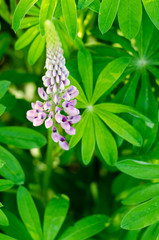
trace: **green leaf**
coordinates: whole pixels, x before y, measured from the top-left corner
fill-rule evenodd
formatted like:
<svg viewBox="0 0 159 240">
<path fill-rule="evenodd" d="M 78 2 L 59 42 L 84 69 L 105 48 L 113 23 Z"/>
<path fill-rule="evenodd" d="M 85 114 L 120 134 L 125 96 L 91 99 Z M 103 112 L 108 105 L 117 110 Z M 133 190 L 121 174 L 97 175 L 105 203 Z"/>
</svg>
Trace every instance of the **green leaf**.
<svg viewBox="0 0 159 240">
<path fill-rule="evenodd" d="M 64 21 L 69 34 L 70 34 L 70 36 L 74 39 L 75 39 L 77 32 L 77 20 L 76 5 L 75 0 L 61 0 L 62 9 Z"/>
<path fill-rule="evenodd" d="M 78 89 L 79 93 L 79 95 L 75 98 L 86 105 L 90 105 L 89 104 L 87 100 L 84 92 L 83 91 L 83 90 L 80 85 L 73 77 L 69 75 L 69 77 L 68 77 L 70 81 L 70 83 L 76 87 Z"/>
<path fill-rule="evenodd" d="M 151 51 L 150 44 L 154 31 L 154 26 L 150 20 L 147 16 L 146 12 L 144 11 L 143 10 L 142 17 L 142 23 L 139 32 L 136 37 L 136 44 L 141 58 L 142 60 L 143 56 L 147 56 L 148 54 L 148 52 L 146 51 L 150 50 L 150 55 L 151 55 L 153 51 Z M 154 41 L 153 42 L 155 45 Z"/>
<path fill-rule="evenodd" d="M 12 181 L 3 179 L 0 179 L 0 191 L 8 190 L 9 189 L 13 187 L 14 185 L 14 183 Z"/>
<path fill-rule="evenodd" d="M 0 159 L 3 163 L 4 161 L 4 165 L 1 169 L 0 167 L 0 175 L 1 175 L 6 178 L 12 181 L 13 183 L 18 184 L 23 184 L 25 179 L 24 173 L 23 170 L 20 165 L 18 161 L 11 153 L 1 146 L 0 147 Z"/>
<path fill-rule="evenodd" d="M 124 71 L 128 65 L 130 61 L 130 59 L 125 57 L 121 57 L 121 58 L 116 59 L 109 63 L 103 70 L 100 74 L 97 80 L 97 81 L 93 95 L 92 100 L 93 105 L 104 93 L 105 93 L 115 84 Z"/>
<path fill-rule="evenodd" d="M 147 152 L 150 149 L 154 142 L 156 138 L 158 130 L 158 108 L 156 100 L 152 91 L 152 88 L 150 83 L 149 76 L 148 72 L 144 71 L 142 73 L 142 78 L 141 87 L 138 98 L 136 102 L 136 109 L 142 113 L 150 118 L 154 123 L 154 125 L 152 129 L 148 128 L 145 124 L 144 122 L 139 119 L 134 119 L 134 124 L 135 128 L 139 130 L 144 140 L 143 149 L 143 150 Z M 143 100 L 144 98 L 144 102 Z"/>
<path fill-rule="evenodd" d="M 141 146 L 142 144 L 142 138 L 138 131 L 127 122 L 121 118 L 112 113 L 108 112 L 104 112 L 102 109 L 98 109 L 98 105 L 94 107 L 96 112 L 99 116 L 114 132 L 127 141 L 136 146 Z"/>
<path fill-rule="evenodd" d="M 159 8 L 159 4 L 158 0 L 142 0 L 146 11 L 154 25 L 159 29 L 159 14 L 158 16 Z"/>
<path fill-rule="evenodd" d="M 27 15 L 35 16 L 39 17 L 39 15 L 40 11 L 38 7 L 34 6 L 33 5 L 27 13 Z"/>
<path fill-rule="evenodd" d="M 17 200 L 18 208 L 19 212 L 24 224 L 26 227 L 31 236 L 32 236 L 33 240 L 42 240 L 42 231 L 39 216 L 36 207 L 32 198 L 30 194 L 27 189 L 21 186 L 18 190 L 17 193 Z"/>
<path fill-rule="evenodd" d="M 88 7 L 89 9 L 97 13 L 99 12 L 100 5 L 100 1 L 98 0 L 94 0 Z"/>
<path fill-rule="evenodd" d="M 78 9 L 82 10 L 83 9 L 89 6 L 94 0 L 79 0 L 78 3 Z"/>
<path fill-rule="evenodd" d="M 70 227 L 63 233 L 61 237 L 59 237 L 59 240 L 83 240 L 87 239 L 92 236 L 96 234 L 106 228 L 106 224 L 108 223 L 108 217 L 107 217 L 103 215 L 91 215 L 93 216 L 86 217 L 78 221 L 73 225 L 75 226 Z"/>
<path fill-rule="evenodd" d="M 57 4 L 57 0 L 43 0 L 41 5 L 40 12 L 40 21 L 39 19 L 40 25 L 40 31 L 42 36 L 44 36 L 45 33 L 44 28 L 44 22 L 47 20 L 52 20 L 53 15 Z"/>
<path fill-rule="evenodd" d="M 142 17 L 142 7 L 141 0 L 121 0 L 119 6 L 118 15 L 119 25 L 121 30 L 126 38 L 131 39 L 136 36 L 139 31 L 141 23 Z"/>
<path fill-rule="evenodd" d="M 70 141 L 69 144 L 69 148 L 73 148 L 81 139 L 83 135 L 84 131 L 88 121 L 88 117 L 89 115 L 87 111 L 84 111 L 81 117 L 81 118 L 80 122 L 74 125 L 74 126 L 76 130 L 76 134 L 72 136 Z"/>
<path fill-rule="evenodd" d="M 8 226 L 9 224 L 8 220 L 6 216 L 0 208 L 0 225 L 4 226 Z"/>
<path fill-rule="evenodd" d="M 140 161 L 128 159 L 116 163 L 116 167 L 121 171 L 131 176 L 136 178 L 148 180 L 157 179 L 159 178 L 159 164 L 153 164 Z"/>
<path fill-rule="evenodd" d="M 84 87 L 89 102 L 92 96 L 93 86 L 93 63 L 91 55 L 86 49 L 82 48 L 82 49 L 78 51 L 78 68 L 80 75 L 81 76 Z"/>
<path fill-rule="evenodd" d="M 93 117 L 91 112 L 88 113 L 87 128 L 86 127 L 83 133 L 82 140 L 82 158 L 83 162 L 85 165 L 89 164 L 93 155 L 94 150 L 95 146 L 95 135 L 94 128 Z"/>
<path fill-rule="evenodd" d="M 156 197 L 151 200 L 144 203 L 130 210 L 124 217 L 121 224 L 121 227 L 128 230 L 135 230 L 143 228 L 152 224 L 158 221 L 159 219 L 159 197 Z"/>
<path fill-rule="evenodd" d="M 21 240 L 19 239 L 28 240 L 32 240 L 32 239 L 23 224 L 18 217 L 5 209 L 4 208 L 4 212 L 8 219 L 9 223 L 9 225 L 7 226 L 0 226 L 0 229 L 6 234 L 16 239 Z"/>
<path fill-rule="evenodd" d="M 39 18 L 37 17 L 28 17 L 24 18 L 21 22 L 20 27 L 20 29 L 24 29 L 29 28 L 35 25 L 38 25 L 39 23 Z"/>
<path fill-rule="evenodd" d="M 10 85 L 10 82 L 5 80 L 1 80 L 3 81 L 0 81 L 0 99 L 3 98 L 3 97 L 7 91 Z"/>
<path fill-rule="evenodd" d="M 37 35 L 39 32 L 39 25 L 35 25 L 37 26 L 34 26 L 30 28 L 22 34 L 16 42 L 15 45 L 15 49 L 18 50 L 19 50 L 25 47 L 30 44 Z"/>
<path fill-rule="evenodd" d="M 124 205 L 133 205 L 146 201 L 150 199 L 158 196 L 159 194 L 159 183 L 155 183 L 157 184 L 145 184 L 137 187 L 133 189 L 130 193 L 122 202 Z"/>
<path fill-rule="evenodd" d="M 54 240 L 61 227 L 65 219 L 69 206 L 69 199 L 64 195 L 59 196 L 61 197 L 56 196 L 49 202 L 46 208 L 44 218 L 44 240 Z"/>
<path fill-rule="evenodd" d="M 32 65 L 38 60 L 42 53 L 45 47 L 45 37 L 42 37 L 40 33 L 34 40 L 32 43 L 28 53 L 28 61 L 30 65 Z"/>
<path fill-rule="evenodd" d="M 6 108 L 4 105 L 0 104 L 0 116 L 5 112 Z"/>
<path fill-rule="evenodd" d="M 16 240 L 16 239 L 8 236 L 4 234 L 0 233 L 0 239 L 3 240 Z"/>
<path fill-rule="evenodd" d="M 17 31 L 20 25 L 21 21 L 24 17 L 28 11 L 37 1 L 38 0 L 20 0 L 18 4 L 14 13 L 13 18 L 12 27 L 14 31 Z"/>
<path fill-rule="evenodd" d="M 97 108 L 102 111 L 102 110 L 105 111 L 115 113 L 127 113 L 133 115 L 134 117 L 142 119 L 149 127 L 153 128 L 154 124 L 151 120 L 142 114 L 137 111 L 132 107 L 120 104 L 112 103 L 104 103 L 96 105 L 96 109 Z"/>
<path fill-rule="evenodd" d="M 36 131 L 35 130 L 23 127 L 0 127 L 0 142 L 13 145 L 19 147 L 19 148 L 28 149 L 43 147 L 46 143 L 46 139 L 43 135 Z"/>
<path fill-rule="evenodd" d="M 102 33 L 103 34 L 108 31 L 111 27 L 113 23 L 116 16 L 116 15 L 118 8 L 120 0 L 102 0 L 99 11 L 99 15 L 98 20 L 99 24 L 99 28 Z"/>
<path fill-rule="evenodd" d="M 112 135 L 105 125 L 104 124 L 98 117 L 98 116 L 94 114 L 93 116 L 95 127 L 95 131 L 97 144 L 102 156 L 107 164 L 109 165 L 113 165 L 116 163 L 118 154 L 117 146 L 115 141 Z"/>
<path fill-rule="evenodd" d="M 153 238 L 157 240 L 159 236 L 159 223 L 158 222 L 152 225 L 147 228 L 146 229 L 144 233 L 141 238 L 141 240 L 150 240 L 152 237 L 153 235 Z"/>
<path fill-rule="evenodd" d="M 5 2 L 5 0 L 1 0 L 0 5 L 0 16 L 9 24 L 11 24 L 11 15 L 8 8 L 8 3 Z"/>
</svg>

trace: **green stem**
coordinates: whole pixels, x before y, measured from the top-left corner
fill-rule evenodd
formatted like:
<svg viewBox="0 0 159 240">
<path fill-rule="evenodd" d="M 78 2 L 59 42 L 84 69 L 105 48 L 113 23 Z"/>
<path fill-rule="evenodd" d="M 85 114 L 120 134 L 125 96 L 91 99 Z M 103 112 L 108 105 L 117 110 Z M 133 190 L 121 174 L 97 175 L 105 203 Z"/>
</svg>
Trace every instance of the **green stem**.
<svg viewBox="0 0 159 240">
<path fill-rule="evenodd" d="M 44 174 L 43 185 L 43 191 L 45 203 L 47 203 L 48 199 L 48 187 L 51 175 L 52 170 L 53 154 L 52 156 L 53 145 L 53 141 L 51 137 L 52 129 L 51 131 L 51 127 L 48 131 L 48 143 L 46 157 L 46 170 Z"/>
</svg>

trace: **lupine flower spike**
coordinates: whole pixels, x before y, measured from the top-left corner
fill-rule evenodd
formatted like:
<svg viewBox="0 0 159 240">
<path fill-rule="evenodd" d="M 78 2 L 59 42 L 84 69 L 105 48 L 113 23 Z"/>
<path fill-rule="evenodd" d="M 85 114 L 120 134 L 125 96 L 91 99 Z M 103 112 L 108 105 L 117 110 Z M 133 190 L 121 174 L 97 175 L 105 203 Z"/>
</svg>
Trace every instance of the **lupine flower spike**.
<svg viewBox="0 0 159 240">
<path fill-rule="evenodd" d="M 45 91 L 43 87 L 38 89 L 38 93 L 42 100 L 44 100 L 43 102 L 39 101 L 32 103 L 32 110 L 27 111 L 27 119 L 32 122 L 33 122 L 33 126 L 39 126 L 45 122 L 45 128 L 52 128 L 52 138 L 54 142 L 59 143 L 60 147 L 65 150 L 69 150 L 69 146 L 64 137 L 60 135 L 57 128 L 61 127 L 66 133 L 73 136 L 76 132 L 75 128 L 72 127 L 72 124 L 79 122 L 81 118 L 79 110 L 75 106 L 78 101 L 74 98 L 80 93 L 74 85 L 69 86 L 70 82 L 68 78 L 69 73 L 65 65 L 65 58 L 63 57 L 63 53 L 62 46 L 57 33 L 53 24 L 51 21 L 47 20 L 45 23 L 45 28 L 47 48 L 47 55 L 46 62 L 45 66 L 46 70 L 45 74 L 42 78 L 43 84 L 46 88 Z"/>
</svg>

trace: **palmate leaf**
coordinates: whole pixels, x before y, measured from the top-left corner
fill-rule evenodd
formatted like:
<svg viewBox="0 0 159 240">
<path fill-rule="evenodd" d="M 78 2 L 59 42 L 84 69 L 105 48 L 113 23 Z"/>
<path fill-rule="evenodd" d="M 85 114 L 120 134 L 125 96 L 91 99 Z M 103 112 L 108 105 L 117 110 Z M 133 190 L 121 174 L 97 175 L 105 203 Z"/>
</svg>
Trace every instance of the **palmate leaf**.
<svg viewBox="0 0 159 240">
<path fill-rule="evenodd" d="M 11 180 L 0 179 L 0 191 L 1 191 L 7 190 L 13 187 L 14 186 L 14 182 L 10 181 Z"/>
<path fill-rule="evenodd" d="M 38 34 L 38 35 L 34 40 L 31 45 L 28 53 L 28 61 L 30 65 L 33 65 L 39 58 L 44 50 L 45 46 L 45 37 L 42 37 L 41 34 Z"/>
<path fill-rule="evenodd" d="M 37 1 L 38 0 L 23 0 L 19 1 L 19 2 L 14 13 L 12 25 L 13 30 L 16 31 L 17 31 L 20 25 L 21 21 L 24 17 L 25 15 L 29 10 Z"/>
<path fill-rule="evenodd" d="M 100 1 L 98 0 L 94 0 L 88 7 L 89 9 L 97 13 L 99 12 L 100 5 Z"/>
<path fill-rule="evenodd" d="M 122 202 L 125 205 L 133 205 L 146 201 L 150 199 L 158 196 L 159 194 L 159 184 L 157 183 L 155 184 L 144 184 L 140 186 L 134 188 Z"/>
<path fill-rule="evenodd" d="M 39 24 L 39 18 L 38 17 L 34 17 L 30 16 L 30 17 L 23 18 L 20 25 L 20 29 L 24 29 L 29 28 L 35 25 Z"/>
<path fill-rule="evenodd" d="M 138 50 L 139 54 L 141 57 L 142 58 L 143 56 L 147 56 L 148 53 L 147 52 L 150 46 L 150 42 L 153 34 L 154 32 L 154 28 L 155 28 L 151 21 L 150 20 L 147 16 L 147 15 L 145 11 L 143 11 L 142 16 L 142 22 L 139 32 L 136 37 L 136 43 Z M 152 54 L 152 52 L 149 53 Z"/>
<path fill-rule="evenodd" d="M 121 0 L 119 6 L 118 15 L 119 25 L 121 30 L 126 38 L 131 39 L 136 36 L 139 31 L 141 23 L 142 15 L 142 7 L 141 0 Z"/>
<path fill-rule="evenodd" d="M 78 3 L 78 9 L 82 10 L 83 9 L 89 6 L 94 0 L 79 0 Z"/>
<path fill-rule="evenodd" d="M 156 223 L 152 225 L 147 228 L 146 229 L 141 238 L 141 240 L 148 240 L 152 238 L 152 235 L 154 239 L 158 239 L 159 235 L 159 224 L 157 221 Z"/>
<path fill-rule="evenodd" d="M 127 159 L 116 163 L 116 167 L 121 171 L 133 177 L 141 179 L 149 180 L 158 179 L 159 177 L 159 164 L 153 164 L 144 162 L 131 159 Z"/>
<path fill-rule="evenodd" d="M 95 132 L 97 144 L 100 151 L 105 161 L 108 165 L 113 165 L 116 163 L 117 159 L 118 152 L 116 143 L 112 135 L 105 125 L 100 119 L 97 115 L 93 114 L 93 118 L 95 127 Z"/>
<path fill-rule="evenodd" d="M 93 155 L 95 146 L 95 134 L 94 129 L 93 116 L 91 112 L 89 112 L 87 113 L 88 117 L 87 124 L 85 129 L 84 130 L 82 138 L 82 150 L 81 148 L 82 154 L 82 158 L 83 162 L 85 165 L 89 164 Z"/>
<path fill-rule="evenodd" d="M 18 50 L 19 50 L 25 47 L 30 44 L 33 40 L 38 34 L 39 32 L 39 25 L 36 25 L 32 27 L 25 31 L 25 33 L 21 35 L 18 39 L 15 44 L 15 49 Z"/>
<path fill-rule="evenodd" d="M 78 53 L 78 69 L 81 76 L 81 77 L 84 87 L 89 102 L 92 96 L 93 86 L 93 61 L 91 55 L 87 50 L 83 48 L 84 49 L 79 50 Z"/>
<path fill-rule="evenodd" d="M 127 113 L 133 115 L 134 117 L 142 119 L 149 127 L 153 128 L 154 124 L 150 119 L 136 110 L 132 107 L 120 104 L 110 103 L 101 103 L 103 104 L 99 104 L 95 106 L 95 108 L 101 111 L 105 111 L 115 113 Z"/>
<path fill-rule="evenodd" d="M 9 222 L 6 216 L 2 210 L 0 208 L 0 225 L 4 226 L 8 226 L 9 224 Z"/>
<path fill-rule="evenodd" d="M 16 240 L 19 239 L 28 240 L 32 240 L 32 239 L 25 227 L 18 217 L 5 209 L 4 208 L 4 212 L 7 217 L 8 221 L 9 221 L 9 225 L 7 226 L 1 226 L 0 224 L 0 229 L 6 234 L 16 239 Z"/>
<path fill-rule="evenodd" d="M 158 0 L 142 0 L 143 3 L 146 11 L 154 25 L 159 29 L 159 17 L 158 13 L 159 9 L 159 4 Z"/>
<path fill-rule="evenodd" d="M 44 240 L 51 240 L 55 239 L 55 238 L 63 223 L 67 214 L 67 213 L 69 206 L 69 199 L 64 195 L 60 195 L 62 196 L 55 196 L 48 204 L 45 211 L 44 220 L 44 224 L 43 228 L 44 234 Z"/>
<path fill-rule="evenodd" d="M 75 39 L 77 32 L 77 18 L 76 5 L 75 0 L 61 0 L 62 11 L 65 24 L 68 31 L 68 32 L 73 39 Z"/>
<path fill-rule="evenodd" d="M 91 215 L 93 216 L 86 217 L 78 221 L 74 224 L 74 226 L 68 228 L 59 238 L 59 240 L 83 240 L 87 239 L 92 236 L 96 234 L 106 228 L 106 223 L 107 225 L 109 218 L 103 215 Z"/>
<path fill-rule="evenodd" d="M 40 14 L 39 18 L 40 17 L 39 21 L 40 25 L 40 31 L 42 36 L 44 36 L 45 32 L 44 31 L 44 22 L 47 20 L 52 20 L 53 15 L 57 4 L 57 0 L 43 0 L 41 6 L 40 10 Z"/>
<path fill-rule="evenodd" d="M 157 103 L 151 88 L 148 72 L 144 71 L 142 73 L 142 78 L 141 87 L 138 98 L 136 104 L 136 109 L 140 112 L 149 117 L 154 123 L 154 125 L 152 129 L 148 128 L 147 127 L 144 122 L 139 119 L 134 119 L 135 124 L 135 128 L 139 130 L 143 137 L 144 141 L 143 147 L 144 151 L 148 151 L 150 149 L 156 138 L 158 129 L 158 110 Z M 144 102 L 143 100 L 144 98 Z"/>
<path fill-rule="evenodd" d="M 134 208 L 129 211 L 124 217 L 121 224 L 121 227 L 128 230 L 135 230 L 143 228 L 152 224 L 158 221 L 159 219 L 159 197 L 155 197 L 157 198 L 153 198 L 153 199 L 141 204 Z"/>
<path fill-rule="evenodd" d="M 28 149 L 36 148 L 44 146 L 46 143 L 46 139 L 43 135 L 36 131 L 35 130 L 23 127 L 0 127 L 0 142 L 13 145 L 19 147 L 19 148 Z"/>
<path fill-rule="evenodd" d="M 24 173 L 18 161 L 11 153 L 1 146 L 0 147 L 0 159 L 4 164 L 2 168 L 0 168 L 0 175 L 1 175 L 9 180 L 10 180 L 15 184 L 23 184 L 25 179 Z M 11 182 L 10 184 L 12 185 Z"/>
<path fill-rule="evenodd" d="M 42 231 L 40 222 L 39 215 L 37 211 L 36 207 L 32 198 L 30 194 L 27 189 L 23 187 L 19 187 L 17 194 L 17 199 L 18 209 L 22 220 L 28 231 L 32 237 L 33 240 L 42 240 Z"/>
<path fill-rule="evenodd" d="M 98 21 L 99 23 L 99 28 L 102 33 L 103 34 L 109 30 L 113 23 L 114 19 L 115 19 L 119 4 L 120 0 L 102 0 L 101 4 L 100 5 Z"/>
<path fill-rule="evenodd" d="M 70 74 L 69 77 L 68 77 L 70 81 L 70 83 L 76 87 L 78 89 L 79 93 L 79 95 L 75 98 L 84 104 L 85 105 L 89 105 L 88 100 L 86 98 L 85 93 L 84 93 L 82 88 L 78 82 L 79 81 L 76 81 Z"/>
<path fill-rule="evenodd" d="M 142 144 L 142 138 L 140 134 L 137 130 L 124 120 L 121 118 L 112 113 L 108 112 L 105 112 L 101 109 L 97 109 L 99 108 L 95 106 L 95 111 L 100 118 L 116 133 L 121 137 L 132 144 L 136 146 L 141 146 Z"/>
<path fill-rule="evenodd" d="M 93 95 L 92 99 L 91 101 L 93 105 L 104 93 L 105 93 L 113 86 L 122 74 L 128 65 L 130 61 L 130 58 L 122 57 L 117 59 L 116 59 L 109 63 L 100 74 L 97 80 L 97 81 Z"/>
<path fill-rule="evenodd" d="M 80 141 L 82 137 L 86 126 L 88 122 L 88 119 L 89 115 L 87 111 L 85 110 L 82 115 L 81 118 L 80 122 L 76 124 L 75 125 L 76 133 L 75 135 L 71 137 L 71 139 L 69 143 L 69 147 L 72 148 Z"/>
</svg>

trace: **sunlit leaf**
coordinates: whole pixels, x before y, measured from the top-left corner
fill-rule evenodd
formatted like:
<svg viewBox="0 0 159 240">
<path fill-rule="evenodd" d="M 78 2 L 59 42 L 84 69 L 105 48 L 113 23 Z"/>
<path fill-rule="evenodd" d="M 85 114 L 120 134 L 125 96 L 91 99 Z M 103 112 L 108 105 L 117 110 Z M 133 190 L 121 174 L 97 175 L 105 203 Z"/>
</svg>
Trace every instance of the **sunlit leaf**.
<svg viewBox="0 0 159 240">
<path fill-rule="evenodd" d="M 136 36 L 139 31 L 141 23 L 142 15 L 142 7 L 141 0 L 121 0 L 119 6 L 118 15 L 119 25 L 121 30 L 126 38 L 131 39 Z"/>
<path fill-rule="evenodd" d="M 31 45 L 28 53 L 28 61 L 30 65 L 33 65 L 39 58 L 44 50 L 45 46 L 45 37 L 42 37 L 40 33 L 34 40 Z"/>
<path fill-rule="evenodd" d="M 33 240 L 41 240 L 42 238 L 42 231 L 39 216 L 36 207 L 32 198 L 28 190 L 27 190 L 23 187 L 19 187 L 17 194 L 17 200 L 18 208 L 19 212 L 24 224 L 26 227 L 31 236 L 32 236 Z"/>
<path fill-rule="evenodd" d="M 122 57 L 117 59 L 116 59 L 109 63 L 100 74 L 97 80 L 97 81 L 93 95 L 92 99 L 92 103 L 94 103 L 105 93 L 113 86 L 122 74 L 128 65 L 130 61 L 130 59 L 128 58 Z"/>
<path fill-rule="evenodd" d="M 90 162 L 93 155 L 94 150 L 95 146 L 95 137 L 94 126 L 92 113 L 88 113 L 87 127 L 84 130 L 82 138 L 82 157 L 83 163 L 86 165 L 90 163 L 88 162 Z"/>
<path fill-rule="evenodd" d="M 59 237 L 59 240 L 85 240 L 101 231 L 106 227 L 106 223 L 108 223 L 108 217 L 107 217 L 103 215 L 93 215 L 95 216 L 90 216 L 82 219 L 75 223 L 74 226 L 70 227 L 63 233 L 61 237 Z"/>
<path fill-rule="evenodd" d="M 96 139 L 98 147 L 102 155 L 102 156 L 106 162 L 106 163 L 110 165 L 114 165 L 116 163 L 117 159 L 118 152 L 117 150 L 117 146 L 115 141 L 112 135 L 103 122 L 94 114 L 93 116 L 95 128 Z"/>
<path fill-rule="evenodd" d="M 61 0 L 62 10 L 65 24 L 67 28 L 68 32 L 73 39 L 75 39 L 77 32 L 77 20 L 76 5 L 75 0 Z"/>
<path fill-rule="evenodd" d="M 141 204 L 138 206 L 129 211 L 124 217 L 121 224 L 121 227 L 128 230 L 134 230 L 143 228 L 152 224 L 158 221 L 159 219 L 159 197 L 156 197 L 151 200 Z"/>
<path fill-rule="evenodd" d="M 158 0 L 142 0 L 143 3 L 147 13 L 149 16 L 154 25 L 159 29 L 159 17 L 158 13 L 159 9 L 159 4 Z"/>
<path fill-rule="evenodd" d="M 116 15 L 118 8 L 120 0 L 102 0 L 99 11 L 99 19 L 98 17 L 99 24 L 99 28 L 102 33 L 102 34 L 108 31 L 112 25 Z"/>
<path fill-rule="evenodd" d="M 90 100 L 92 95 L 93 85 L 93 63 L 91 55 L 87 50 L 83 48 L 79 51 L 78 52 L 78 66 L 79 72 L 81 76 L 82 80 L 85 90 L 88 100 Z"/>
<path fill-rule="evenodd" d="M 44 220 L 44 239 L 47 240 L 54 240 L 59 230 L 65 219 L 69 206 L 69 200 L 66 196 L 62 196 L 58 197 L 55 196 L 48 204 L 45 211 Z"/>
<path fill-rule="evenodd" d="M 42 35 L 43 37 L 44 35 L 44 22 L 47 20 L 52 20 L 53 15 L 57 4 L 57 0 L 43 0 L 41 5 L 40 12 L 40 21 L 39 19 L 40 27 L 40 31 Z"/>
<path fill-rule="evenodd" d="M 25 15 L 28 11 L 37 1 L 38 0 L 23 0 L 19 1 L 19 2 L 14 13 L 12 25 L 13 30 L 16 31 L 17 31 L 20 25 L 21 21 L 24 17 Z"/>
<path fill-rule="evenodd" d="M 159 164 L 153 164 L 140 161 L 129 159 L 128 159 L 116 163 L 116 167 L 121 171 L 131 176 L 136 178 L 148 180 L 157 179 L 159 178 Z"/>
</svg>

